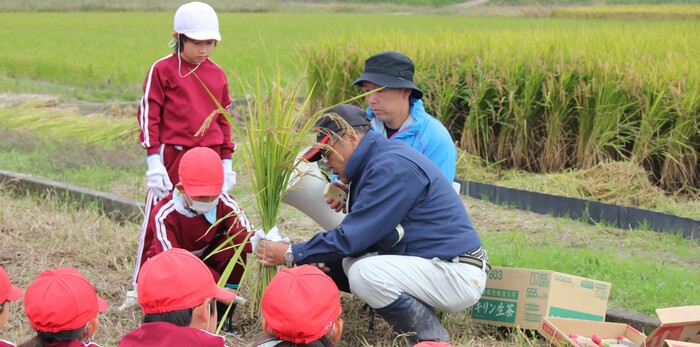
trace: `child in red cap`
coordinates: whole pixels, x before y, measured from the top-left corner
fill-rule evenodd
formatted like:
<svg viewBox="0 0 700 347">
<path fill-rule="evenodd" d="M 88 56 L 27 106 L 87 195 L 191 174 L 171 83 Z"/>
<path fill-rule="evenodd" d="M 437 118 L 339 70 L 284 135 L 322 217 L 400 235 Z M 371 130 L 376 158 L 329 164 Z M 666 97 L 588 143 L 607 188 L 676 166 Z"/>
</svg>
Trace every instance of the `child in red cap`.
<svg viewBox="0 0 700 347">
<path fill-rule="evenodd" d="M 72 268 L 59 268 L 59 269 L 43 271 L 37 278 L 26 290 L 24 297 L 24 308 L 31 325 L 38 335 L 18 347 L 86 347 L 100 347 L 92 341 L 100 324 L 96 314 L 105 312 L 108 306 L 105 300 L 97 295 L 93 286 L 81 273 Z"/>
<path fill-rule="evenodd" d="M 138 300 L 145 314 L 142 326 L 126 334 L 117 346 L 122 347 L 169 346 L 225 346 L 224 338 L 213 334 L 217 321 L 215 301 L 229 302 L 236 299 L 235 292 L 218 288 L 207 266 L 198 258 L 191 253 L 182 249 L 170 249 L 150 258 L 143 266 L 138 276 L 139 290 Z"/>
<path fill-rule="evenodd" d="M 262 297 L 263 330 L 271 337 L 255 345 L 257 347 L 269 347 L 281 345 L 312 346 L 334 346 L 340 339 L 342 333 L 343 323 L 339 317 L 342 312 L 339 291 L 333 280 L 316 267 L 308 265 L 283 269 L 271 280 Z"/>
<path fill-rule="evenodd" d="M 179 181 L 178 166 L 183 154 L 190 148 L 201 146 L 212 148 L 216 152 L 223 167 L 225 179 L 222 191 L 228 192 L 235 184 L 236 174 L 232 169 L 232 152 L 236 150 L 231 138 L 231 126 L 223 115 L 216 114 L 206 130 L 199 136 L 194 136 L 210 115 L 218 109 L 217 103 L 228 109 L 232 102 L 225 72 L 209 58 L 221 38 L 218 17 L 214 9 L 206 3 L 195 1 L 181 5 L 175 13 L 173 23 L 174 52 L 158 60 L 150 67 L 143 85 L 144 94 L 139 106 L 137 118 L 141 129 L 139 142 L 146 151 L 147 175 L 147 190 L 144 221 L 141 232 L 143 237 L 150 212 L 157 202 L 168 194 Z M 138 273 L 138 267 L 133 273 L 133 285 L 135 286 Z M 140 246 L 138 256 L 143 255 Z M 142 262 L 138 257 L 137 264 Z"/>
<path fill-rule="evenodd" d="M 215 281 L 219 280 L 222 273 L 236 252 L 232 247 L 224 246 L 225 250 L 209 256 L 212 251 L 233 236 L 232 242 L 236 245 L 244 244 L 243 262 L 252 250 L 251 246 L 246 240 L 251 227 L 243 212 L 231 196 L 220 191 L 224 180 L 223 170 L 217 153 L 206 147 L 196 147 L 186 152 L 180 162 L 179 173 L 181 181 L 176 185 L 176 189 L 157 204 L 149 217 L 144 241 L 145 251 L 142 262 L 166 250 L 174 248 L 182 248 L 203 259 L 208 256 L 204 262 L 209 269 Z M 244 267 L 237 263 L 227 281 L 229 288 L 236 289 L 244 271 Z M 226 323 L 223 331 L 230 331 L 230 326 Z M 224 220 L 214 226 L 219 219 Z"/>
<path fill-rule="evenodd" d="M 9 318 L 9 302 L 16 301 L 20 299 L 23 295 L 22 290 L 18 287 L 12 285 L 4 269 L 0 265 L 0 330 L 2 330 L 6 324 Z M 0 339 L 0 347 L 7 347 L 9 346 L 14 347 L 15 345 L 8 341 Z"/>
</svg>

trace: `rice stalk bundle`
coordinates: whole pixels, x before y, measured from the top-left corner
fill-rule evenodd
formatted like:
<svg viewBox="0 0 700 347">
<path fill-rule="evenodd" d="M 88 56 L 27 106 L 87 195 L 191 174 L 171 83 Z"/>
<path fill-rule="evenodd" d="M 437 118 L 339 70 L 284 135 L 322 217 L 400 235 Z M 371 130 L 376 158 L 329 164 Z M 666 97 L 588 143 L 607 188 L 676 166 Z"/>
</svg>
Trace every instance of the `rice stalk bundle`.
<svg viewBox="0 0 700 347">
<path fill-rule="evenodd" d="M 255 202 L 263 230 L 266 234 L 275 227 L 285 193 L 293 175 L 297 173 L 297 165 L 301 159 L 297 155 L 305 148 L 316 143 L 311 137 L 313 127 L 325 108 L 313 114 L 310 110 L 311 93 L 300 101 L 303 78 L 299 78 L 297 84 L 287 88 L 281 84 L 281 74 L 279 68 L 275 79 L 268 79 L 259 72 L 254 83 L 250 84 L 239 79 L 240 84 L 245 94 L 249 96 L 240 125 L 232 120 L 230 114 L 217 102 L 219 109 L 211 114 L 208 121 L 203 124 L 198 134 L 203 132 L 206 127 L 218 113 L 229 119 L 236 136 L 244 141 L 242 148 L 245 171 L 250 177 Z M 259 315 L 261 299 L 265 289 L 277 271 L 276 267 L 261 266 L 253 270 L 249 264 L 245 268 L 244 279 L 254 276 L 247 284 L 250 290 L 250 313 Z M 233 263 L 244 263 L 234 257 L 228 267 L 234 267 Z M 363 94 L 347 101 L 352 101 L 365 95 Z M 210 94 L 213 100 L 217 100 Z"/>
</svg>

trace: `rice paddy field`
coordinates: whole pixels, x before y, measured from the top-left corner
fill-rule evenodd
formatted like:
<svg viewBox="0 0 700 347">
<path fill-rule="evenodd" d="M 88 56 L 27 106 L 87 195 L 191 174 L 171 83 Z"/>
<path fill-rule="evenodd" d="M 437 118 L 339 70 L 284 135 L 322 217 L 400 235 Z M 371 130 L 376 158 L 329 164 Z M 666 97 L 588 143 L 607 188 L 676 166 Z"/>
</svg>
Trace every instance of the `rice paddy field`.
<svg viewBox="0 0 700 347">
<path fill-rule="evenodd" d="M 349 86 L 368 55 L 385 50 L 400 50 L 416 60 L 418 85 L 425 90 L 428 109 L 449 127 L 461 150 L 458 177 L 491 182 L 507 179 L 504 185 L 541 191 L 551 189 L 592 199 L 607 196 L 617 203 L 643 206 L 698 219 L 700 211 L 698 204 L 700 133 L 700 22 L 696 21 L 697 1 L 686 5 L 562 6 L 551 8 L 552 18 L 510 18 L 394 13 L 218 13 L 223 39 L 211 58 L 228 73 L 234 99 L 248 96 L 242 85 L 256 80 L 258 74 L 280 77 L 280 86 L 314 88 L 313 107 L 343 101 L 359 92 Z M 137 125 L 134 114 L 82 115 L 57 105 L 64 102 L 133 103 L 141 97 L 141 85 L 151 63 L 168 53 L 172 27 L 172 11 L 158 6 L 175 6 L 166 1 L 147 9 L 154 12 L 121 11 L 148 3 L 123 1 L 96 7 L 94 0 L 54 3 L 112 12 L 0 12 L 0 92 L 47 94 L 52 96 L 29 102 L 0 103 L 0 169 L 30 173 L 141 200 L 144 191 L 142 151 L 136 144 Z M 697 242 L 670 234 L 626 230 L 530 214 L 470 199 L 463 200 L 493 258 L 498 265 L 550 269 L 614 282 L 609 305 L 653 316 L 657 307 L 697 304 L 700 282 Z M 50 197 L 18 196 L 2 192 L 0 244 L 15 251 L 0 256 L 1 263 L 20 275 L 19 284 L 24 287 L 41 269 L 56 263 L 85 268 L 101 294 L 116 308 L 129 284 L 133 258 L 125 255 L 135 248 L 138 225 L 114 223 L 98 213 Z M 444 320 L 457 345 L 486 346 L 537 346 L 545 344 L 516 332 L 504 338 L 497 330 L 472 324 L 466 315 L 448 315 Z M 367 312 L 350 296 L 343 298 L 348 327 L 345 346 L 388 346 L 397 342 L 383 322 L 373 334 L 366 330 Z M 105 317 L 103 345 L 115 345 L 122 333 L 139 325 L 140 315 L 137 308 L 124 312 L 109 311 Z M 294 238 L 306 239 L 316 228 L 287 207 L 281 212 L 280 225 L 294 232 Z M 242 160 L 236 162 L 240 182 L 233 192 L 249 211 L 255 211 Z M 247 345 L 258 326 L 256 320 L 237 312 L 245 338 L 228 337 L 229 345 Z M 23 342 L 30 330 L 25 320 L 11 321 L 7 329 L 12 341 Z M 87 224 L 119 245 L 92 247 L 93 230 L 81 230 Z M 451 6 L 455 1 L 414 0 L 420 6 Z M 51 5 L 52 1 L 24 1 L 11 4 L 27 6 Z M 624 7 L 626 12 L 655 13 L 634 17 L 616 14 Z M 16 316 L 23 312 L 16 304 L 10 313 Z M 0 0 L 0 9 L 8 9 L 8 2 Z M 49 239 L 35 236 L 52 233 Z M 679 194 L 683 201 L 675 206 Z"/>
</svg>

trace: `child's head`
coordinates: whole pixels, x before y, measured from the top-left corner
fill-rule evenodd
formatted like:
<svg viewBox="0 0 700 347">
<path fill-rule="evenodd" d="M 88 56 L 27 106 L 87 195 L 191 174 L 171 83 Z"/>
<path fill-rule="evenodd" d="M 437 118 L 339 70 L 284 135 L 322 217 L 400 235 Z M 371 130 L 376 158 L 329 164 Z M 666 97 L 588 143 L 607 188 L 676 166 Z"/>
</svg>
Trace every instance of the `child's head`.
<svg viewBox="0 0 700 347">
<path fill-rule="evenodd" d="M 334 344 L 339 340 L 342 332 L 342 322 L 339 318 L 342 312 L 339 291 L 333 280 L 317 268 L 309 265 L 304 265 L 298 267 L 280 270 L 271 281 L 265 291 L 262 298 L 263 329 L 267 332 L 275 335 L 280 339 L 298 344 L 307 344 L 327 336 Z"/>
<path fill-rule="evenodd" d="M 236 296 L 234 292 L 222 289 L 217 286 L 209 269 L 202 261 L 190 252 L 183 249 L 174 248 L 165 251 L 147 260 L 140 271 L 138 276 L 139 290 L 138 300 L 145 314 L 144 322 L 164 321 L 180 326 L 188 326 L 214 332 L 216 324 L 216 309 L 215 300 L 228 301 L 235 300 Z"/>
<path fill-rule="evenodd" d="M 182 157 L 180 163 L 178 172 L 180 181 L 176 186 L 178 190 L 185 195 L 186 204 L 192 209 L 201 213 L 205 213 L 216 207 L 218 203 L 218 198 L 221 192 L 223 186 L 224 180 L 223 166 L 219 154 L 207 147 L 196 147 L 187 151 Z"/>
<path fill-rule="evenodd" d="M 0 330 L 3 329 L 8 320 L 9 316 L 9 307 L 8 309 L 9 302 L 19 300 L 23 294 L 21 289 L 11 284 L 9 279 L 4 269 L 0 265 Z"/>
<path fill-rule="evenodd" d="M 198 64 L 205 60 L 211 53 L 217 42 L 222 40 L 219 31 L 219 24 L 217 14 L 211 6 L 202 2 L 191 2 L 183 5 L 178 8 L 175 14 L 174 21 L 174 31 L 173 36 L 177 46 L 176 49 L 184 60 L 193 64 Z"/>
<path fill-rule="evenodd" d="M 92 340 L 99 325 L 97 314 L 105 312 L 108 306 L 106 301 L 97 295 L 93 286 L 81 273 L 72 268 L 60 268 L 42 272 L 35 281 L 30 284 L 25 293 L 24 303 L 25 311 L 32 327 L 36 330 L 40 338 L 46 342 L 54 342 L 75 340 L 86 341 Z"/>
</svg>

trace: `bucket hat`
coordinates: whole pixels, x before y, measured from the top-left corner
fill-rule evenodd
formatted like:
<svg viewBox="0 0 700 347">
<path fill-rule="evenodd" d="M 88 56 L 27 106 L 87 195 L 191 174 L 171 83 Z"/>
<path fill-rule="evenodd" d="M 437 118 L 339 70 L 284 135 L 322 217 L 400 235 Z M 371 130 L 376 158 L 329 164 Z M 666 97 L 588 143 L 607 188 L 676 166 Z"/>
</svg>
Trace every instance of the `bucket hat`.
<svg viewBox="0 0 700 347">
<path fill-rule="evenodd" d="M 176 11 L 174 18 L 174 31 L 179 34 L 184 34 L 190 39 L 202 41 L 207 40 L 212 40 L 221 41 L 221 36 L 219 30 L 219 23 L 217 15 L 213 8 L 208 4 L 201 2 L 189 2 L 179 7 Z"/>
<path fill-rule="evenodd" d="M 365 61 L 364 72 L 358 79 L 353 82 L 353 85 L 361 86 L 363 82 L 367 81 L 383 87 L 392 88 L 401 88 L 412 89 L 412 96 L 418 99 L 422 99 L 423 93 L 413 82 L 414 76 L 414 64 L 412 60 L 401 53 L 388 51 L 376 54 L 371 56 Z"/>
</svg>

